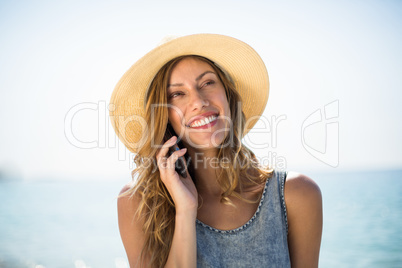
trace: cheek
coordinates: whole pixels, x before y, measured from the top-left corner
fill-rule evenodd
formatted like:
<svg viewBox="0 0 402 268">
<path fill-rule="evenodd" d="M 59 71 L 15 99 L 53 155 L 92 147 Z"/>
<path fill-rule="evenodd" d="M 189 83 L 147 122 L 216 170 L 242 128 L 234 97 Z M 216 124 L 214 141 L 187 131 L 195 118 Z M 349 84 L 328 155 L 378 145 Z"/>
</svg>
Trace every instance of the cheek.
<svg viewBox="0 0 402 268">
<path fill-rule="evenodd" d="M 169 121 L 176 133 L 180 133 L 182 124 L 183 116 L 183 114 L 181 110 L 175 107 L 171 108 L 169 108 L 168 113 L 168 117 Z"/>
<path fill-rule="evenodd" d="M 230 118 L 230 109 L 228 101 L 225 94 L 223 94 L 219 99 L 220 104 L 221 102 L 221 107 L 223 108 L 225 116 L 226 116 Z"/>
<path fill-rule="evenodd" d="M 222 103 L 223 111 L 225 119 L 225 128 L 229 130 L 232 123 L 231 120 L 232 122 L 230 107 L 225 95 L 222 99 Z"/>
</svg>

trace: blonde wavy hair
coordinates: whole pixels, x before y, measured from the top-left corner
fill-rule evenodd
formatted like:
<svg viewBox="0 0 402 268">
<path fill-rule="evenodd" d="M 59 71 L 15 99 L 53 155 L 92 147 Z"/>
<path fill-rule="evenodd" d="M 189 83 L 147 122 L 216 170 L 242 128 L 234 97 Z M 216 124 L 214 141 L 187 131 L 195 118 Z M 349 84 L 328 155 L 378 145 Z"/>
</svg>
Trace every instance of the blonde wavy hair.
<svg viewBox="0 0 402 268">
<path fill-rule="evenodd" d="M 247 185 L 260 185 L 268 178 L 272 176 L 272 169 L 260 166 L 253 152 L 241 143 L 243 135 L 246 121 L 243 111 L 237 106 L 242 100 L 235 88 L 231 78 L 227 75 L 210 60 L 200 56 L 190 55 L 175 58 L 163 66 L 156 75 L 150 86 L 146 99 L 146 121 L 150 126 L 146 141 L 134 159 L 136 167 L 132 174 L 135 183 L 134 187 L 123 194 L 132 196 L 136 195 L 141 199 L 135 216 L 139 217 L 144 220 L 143 231 L 145 235 L 145 241 L 141 253 L 140 264 L 141 268 L 145 257 L 150 257 L 150 267 L 163 267 L 167 260 L 172 242 L 175 224 L 175 205 L 169 193 L 160 178 L 159 172 L 156 168 L 156 155 L 159 147 L 154 144 L 160 145 L 164 143 L 164 136 L 168 123 L 168 106 L 155 104 L 167 104 L 167 88 L 170 75 L 172 70 L 178 62 L 187 57 L 192 57 L 207 63 L 213 68 L 224 86 L 230 109 L 232 123 L 230 131 L 222 144 L 227 146 L 219 147 L 218 159 L 226 161 L 220 161 L 220 168 L 216 169 L 219 184 L 222 190 L 221 202 L 233 205 L 229 197 L 236 197 L 248 202 L 258 202 L 258 200 L 247 200 L 240 195 Z M 189 170 L 190 174 L 195 171 L 190 160 Z"/>
</svg>

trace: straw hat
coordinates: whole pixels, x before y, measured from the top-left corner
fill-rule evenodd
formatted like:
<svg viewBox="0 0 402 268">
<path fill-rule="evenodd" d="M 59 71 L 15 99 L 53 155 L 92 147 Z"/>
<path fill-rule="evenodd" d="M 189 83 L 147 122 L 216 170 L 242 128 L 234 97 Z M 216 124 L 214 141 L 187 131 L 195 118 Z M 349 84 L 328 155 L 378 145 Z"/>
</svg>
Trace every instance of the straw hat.
<svg viewBox="0 0 402 268">
<path fill-rule="evenodd" d="M 229 75 L 242 98 L 243 111 L 247 121 L 245 134 L 253 127 L 264 110 L 268 99 L 269 91 L 269 82 L 267 70 L 262 60 L 255 50 L 245 43 L 232 37 L 215 34 L 196 34 L 169 40 L 155 48 L 140 59 L 125 73 L 116 86 L 111 97 L 109 109 L 112 124 L 119 138 L 130 151 L 135 153 L 140 149 L 142 142 L 146 139 L 145 135 L 147 126 L 145 119 L 145 97 L 152 80 L 161 67 L 174 58 L 185 55 L 198 55 L 210 59 L 228 75 Z"/>
</svg>

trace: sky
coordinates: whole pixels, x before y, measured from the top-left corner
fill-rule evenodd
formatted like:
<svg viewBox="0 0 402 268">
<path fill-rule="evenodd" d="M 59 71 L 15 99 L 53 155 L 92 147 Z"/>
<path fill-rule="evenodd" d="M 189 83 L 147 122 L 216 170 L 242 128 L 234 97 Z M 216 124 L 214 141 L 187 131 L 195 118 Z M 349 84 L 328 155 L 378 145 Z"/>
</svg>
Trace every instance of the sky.
<svg viewBox="0 0 402 268">
<path fill-rule="evenodd" d="M 137 60 L 154 47 L 166 36 L 180 36 L 197 33 L 216 33 L 232 36 L 249 44 L 259 53 L 266 65 L 270 80 L 270 96 L 262 119 L 244 140 L 262 162 L 305 173 L 318 170 L 328 172 L 369 169 L 390 169 L 402 167 L 402 127 L 399 118 L 402 114 L 400 102 L 402 85 L 402 3 L 397 1 L 210 1 L 0 1 L 0 174 L 27 179 L 101 179 L 129 179 L 132 168 L 132 157 L 116 138 L 108 117 L 108 103 L 114 87 L 125 71 Z"/>
</svg>

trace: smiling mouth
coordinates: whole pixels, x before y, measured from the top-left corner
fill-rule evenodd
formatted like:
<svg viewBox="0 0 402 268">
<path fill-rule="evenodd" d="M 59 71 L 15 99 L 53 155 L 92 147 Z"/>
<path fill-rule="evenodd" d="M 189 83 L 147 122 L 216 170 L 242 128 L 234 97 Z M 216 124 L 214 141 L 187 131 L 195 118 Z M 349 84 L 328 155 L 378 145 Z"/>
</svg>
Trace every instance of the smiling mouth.
<svg viewBox="0 0 402 268">
<path fill-rule="evenodd" d="M 217 120 L 218 116 L 219 115 L 212 115 L 210 116 L 209 116 L 199 120 L 197 120 L 193 122 L 189 125 L 187 127 L 193 128 L 200 127 L 207 125 Z"/>
</svg>

